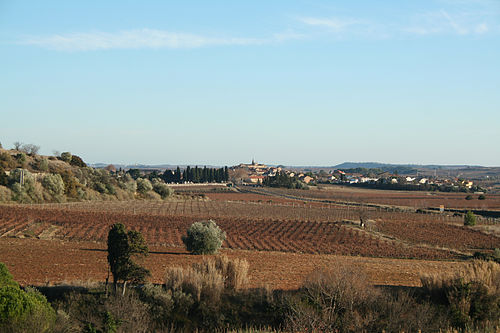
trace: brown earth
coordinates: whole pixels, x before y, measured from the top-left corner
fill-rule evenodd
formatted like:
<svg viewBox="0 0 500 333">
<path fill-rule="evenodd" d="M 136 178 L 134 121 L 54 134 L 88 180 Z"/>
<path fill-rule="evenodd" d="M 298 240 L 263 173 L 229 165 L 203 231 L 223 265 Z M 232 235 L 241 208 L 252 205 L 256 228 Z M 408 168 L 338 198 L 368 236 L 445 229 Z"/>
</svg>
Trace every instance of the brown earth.
<svg viewBox="0 0 500 333">
<path fill-rule="evenodd" d="M 249 263 L 249 287 L 268 287 L 274 289 L 291 289 L 298 288 L 306 276 L 315 270 L 326 268 L 341 264 L 352 265 L 366 272 L 371 282 L 378 285 L 419 286 L 419 274 L 456 270 L 464 263 L 456 261 L 431 261 L 400 259 L 355 257 L 344 256 L 237 250 L 224 249 L 220 252 L 229 257 L 245 258 Z M 0 238 L 0 261 L 6 264 L 9 270 L 21 285 L 84 284 L 97 281 L 104 282 L 107 275 L 106 245 L 102 243 L 51 240 L 8 238 Z M 152 272 L 151 282 L 162 283 L 165 268 L 172 266 L 186 266 L 203 259 L 203 256 L 190 255 L 181 247 L 160 247 L 156 246 L 150 248 L 151 253 L 144 263 Z"/>
</svg>

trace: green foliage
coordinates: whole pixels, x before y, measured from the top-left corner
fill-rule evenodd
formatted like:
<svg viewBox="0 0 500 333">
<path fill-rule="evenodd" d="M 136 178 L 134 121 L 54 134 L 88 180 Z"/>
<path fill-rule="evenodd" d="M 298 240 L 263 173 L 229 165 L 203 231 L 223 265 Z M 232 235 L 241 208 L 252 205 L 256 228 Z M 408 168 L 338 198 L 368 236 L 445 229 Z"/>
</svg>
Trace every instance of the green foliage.
<svg viewBox="0 0 500 333">
<path fill-rule="evenodd" d="M 64 193 L 68 196 L 73 198 L 77 198 L 78 197 L 78 193 L 77 189 L 79 188 L 79 183 L 72 172 L 68 170 L 64 170 L 60 172 L 60 174 L 64 183 Z"/>
<path fill-rule="evenodd" d="M 15 157 L 18 166 L 23 167 L 25 166 L 27 159 L 26 154 L 24 153 L 18 153 Z"/>
<path fill-rule="evenodd" d="M 108 238 L 107 242 L 108 248 L 108 261 L 111 272 L 113 276 L 113 281 L 116 291 L 116 286 L 119 281 L 125 282 L 130 281 L 137 283 L 144 281 L 145 278 L 150 275 L 150 272 L 133 261 L 131 256 L 138 256 L 136 255 L 146 256 L 148 253 L 148 248 L 144 239 L 141 233 L 136 231 L 127 231 L 125 226 L 119 223 L 113 225 L 108 234 Z"/>
<path fill-rule="evenodd" d="M 38 170 L 45 172 L 47 172 L 49 169 L 48 160 L 46 158 L 42 158 L 38 163 Z"/>
<path fill-rule="evenodd" d="M 34 178 L 32 174 L 28 171 L 23 169 L 16 169 L 11 172 L 9 178 L 9 186 L 13 193 L 12 200 L 22 203 L 38 203 L 43 201 L 43 196 L 40 185 L 36 183 Z M 23 179 L 23 184 L 21 184 L 21 179 Z M 23 174 L 23 177 L 20 175 Z"/>
<path fill-rule="evenodd" d="M 78 156 L 76 155 L 72 155 L 69 164 L 78 167 L 87 167 L 86 163 Z"/>
<path fill-rule="evenodd" d="M 468 195 L 464 198 L 467 200 L 472 200 L 473 199 L 472 195 Z"/>
<path fill-rule="evenodd" d="M 485 200 L 486 198 L 484 194 L 480 194 L 478 197 L 478 200 Z"/>
<path fill-rule="evenodd" d="M 476 217 L 473 212 L 469 211 L 465 214 L 464 219 L 464 225 L 467 226 L 474 226 L 476 223 Z"/>
<path fill-rule="evenodd" d="M 307 185 L 306 185 L 295 177 L 291 177 L 283 171 L 284 172 L 279 172 L 274 176 L 269 176 L 264 178 L 263 185 L 274 187 L 283 187 L 291 189 L 307 189 Z"/>
<path fill-rule="evenodd" d="M 187 231 L 187 235 L 182 236 L 182 240 L 188 251 L 194 254 L 212 254 L 217 252 L 226 238 L 226 233 L 219 228 L 213 220 L 206 221 L 194 222 Z"/>
<path fill-rule="evenodd" d="M 62 152 L 60 156 L 62 160 L 68 163 L 70 163 L 72 159 L 72 154 L 69 152 Z"/>
<path fill-rule="evenodd" d="M 0 262 L 0 331 L 13 332 L 47 332 L 51 330 L 55 322 L 55 312 L 51 307 L 44 296 L 34 289 L 27 288 L 26 291 L 21 290 L 18 284 L 12 278 L 5 265 Z"/>
<path fill-rule="evenodd" d="M 42 180 L 42 185 L 54 198 L 59 199 L 64 195 L 65 187 L 65 185 L 61 175 L 57 174 L 46 174 Z"/>
<path fill-rule="evenodd" d="M 172 195 L 175 192 L 170 187 L 163 183 L 157 182 L 156 181 L 153 185 L 153 190 L 157 193 L 164 199 Z"/>
<path fill-rule="evenodd" d="M 0 186 L 7 186 L 9 182 L 9 178 L 1 165 L 0 166 Z"/>
<path fill-rule="evenodd" d="M 141 178 L 141 173 L 139 169 L 130 169 L 127 171 L 127 175 L 128 174 L 135 180 L 137 180 L 140 176 Z"/>
<path fill-rule="evenodd" d="M 1 153 L 0 154 L 0 168 L 7 170 L 16 168 L 17 164 L 16 160 L 9 154 L 7 152 L 3 152 Z"/>
<path fill-rule="evenodd" d="M 7 286 L 14 287 L 19 287 L 18 283 L 14 281 L 13 277 L 8 270 L 5 264 L 0 262 L 0 288 L 7 287 Z"/>
<path fill-rule="evenodd" d="M 153 187 L 151 183 L 148 179 L 140 178 L 138 178 L 136 182 L 137 184 L 137 192 L 144 195 L 145 194 L 153 189 Z"/>
</svg>

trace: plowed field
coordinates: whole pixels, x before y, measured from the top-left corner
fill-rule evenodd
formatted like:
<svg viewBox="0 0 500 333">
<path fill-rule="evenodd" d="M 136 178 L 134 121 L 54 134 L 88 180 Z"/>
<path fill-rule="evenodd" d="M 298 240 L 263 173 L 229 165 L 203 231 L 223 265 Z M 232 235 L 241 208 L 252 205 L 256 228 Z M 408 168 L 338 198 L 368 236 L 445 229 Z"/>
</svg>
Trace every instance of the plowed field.
<svg viewBox="0 0 500 333">
<path fill-rule="evenodd" d="M 275 289 L 291 289 L 298 288 L 305 277 L 313 271 L 341 264 L 351 265 L 365 271 L 373 284 L 383 285 L 419 286 L 419 274 L 423 272 L 434 273 L 454 270 L 464 263 L 447 261 L 428 261 L 400 259 L 352 257 L 329 255 L 321 255 L 275 252 L 266 252 L 223 249 L 221 253 L 230 257 L 245 258 L 249 263 L 249 287 L 269 287 Z M 104 282 L 107 274 L 107 264 L 105 244 L 90 242 L 66 242 L 55 240 L 50 241 L 33 239 L 0 238 L 0 262 L 4 262 L 17 281 L 24 285 L 51 285 L 64 283 L 71 284 L 84 284 L 95 281 Z M 162 283 L 165 269 L 171 266 L 186 266 L 202 260 L 202 256 L 189 255 L 180 247 L 159 247 L 153 246 L 145 264 L 152 272 L 151 282 Z"/>
<path fill-rule="evenodd" d="M 279 251 L 301 253 L 351 255 L 398 258 L 441 259 L 458 258 L 457 254 L 450 251 L 405 244 L 396 240 L 384 239 L 361 229 L 335 222 L 305 222 L 297 220 L 287 220 L 227 218 L 217 218 L 217 223 L 228 234 L 224 246 L 231 249 Z M 182 216 L 137 215 L 126 213 L 96 212 L 48 208 L 36 208 L 17 206 L 0 206 L 0 235 L 33 238 L 46 238 L 47 230 L 51 230 L 53 238 L 69 241 L 88 241 L 105 242 L 110 225 L 120 222 L 142 233 L 150 245 L 182 246 L 181 237 L 192 223 L 199 219 L 195 217 Z"/>
</svg>

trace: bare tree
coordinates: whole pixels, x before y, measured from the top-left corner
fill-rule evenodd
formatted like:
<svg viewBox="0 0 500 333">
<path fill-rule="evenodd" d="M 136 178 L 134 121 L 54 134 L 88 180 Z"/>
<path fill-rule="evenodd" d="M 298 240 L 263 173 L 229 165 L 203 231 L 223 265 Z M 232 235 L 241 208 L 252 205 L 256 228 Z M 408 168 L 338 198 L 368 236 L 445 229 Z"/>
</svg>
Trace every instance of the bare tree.
<svg viewBox="0 0 500 333">
<path fill-rule="evenodd" d="M 15 150 L 19 151 L 23 145 L 23 143 L 18 141 L 17 141 L 13 143 L 14 147 L 14 151 Z"/>
<path fill-rule="evenodd" d="M 34 155 L 38 153 L 41 147 L 33 144 L 25 144 L 20 147 L 20 150 L 25 153 L 30 155 Z"/>
</svg>

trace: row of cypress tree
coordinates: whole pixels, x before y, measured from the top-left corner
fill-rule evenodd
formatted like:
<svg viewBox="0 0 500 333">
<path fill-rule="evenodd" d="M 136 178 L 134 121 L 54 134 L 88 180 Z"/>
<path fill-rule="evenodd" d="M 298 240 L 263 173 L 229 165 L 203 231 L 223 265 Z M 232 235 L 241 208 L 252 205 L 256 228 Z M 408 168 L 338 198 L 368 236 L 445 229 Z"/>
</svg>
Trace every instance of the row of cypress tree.
<svg viewBox="0 0 500 333">
<path fill-rule="evenodd" d="M 206 166 L 202 168 L 195 166 L 194 168 L 187 166 L 182 172 L 179 166 L 175 171 L 167 170 L 162 174 L 161 178 L 167 183 L 191 182 L 195 183 L 214 182 L 225 182 L 229 180 L 229 173 L 227 165 L 223 168 L 207 168 Z"/>
</svg>

